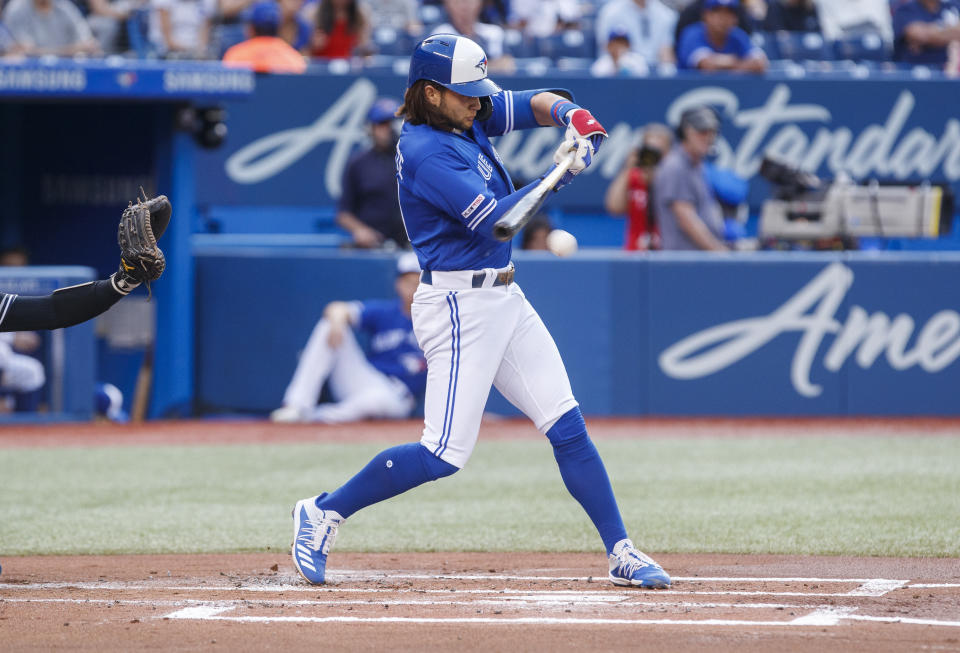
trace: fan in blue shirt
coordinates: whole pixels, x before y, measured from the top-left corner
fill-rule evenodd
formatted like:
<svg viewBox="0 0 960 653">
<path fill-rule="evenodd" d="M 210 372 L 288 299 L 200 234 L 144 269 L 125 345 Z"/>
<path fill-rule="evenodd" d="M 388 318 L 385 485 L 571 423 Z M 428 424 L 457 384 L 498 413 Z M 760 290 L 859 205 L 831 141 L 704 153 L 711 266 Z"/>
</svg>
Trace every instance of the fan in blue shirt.
<svg viewBox="0 0 960 653">
<path fill-rule="evenodd" d="M 893 21 L 895 39 L 894 60 L 911 64 L 942 66 L 947 62 L 947 47 L 950 42 L 960 40 L 960 4 L 955 0 L 911 0 L 894 10 Z"/>
<path fill-rule="evenodd" d="M 705 0 L 701 22 L 691 25 L 685 29 L 681 35 L 678 47 L 678 64 L 681 69 L 697 69 L 705 71 L 733 71 L 763 73 L 767 68 L 768 62 L 762 50 L 753 44 L 747 34 L 737 26 L 737 16 L 736 11 L 739 6 L 739 0 Z"/>
</svg>

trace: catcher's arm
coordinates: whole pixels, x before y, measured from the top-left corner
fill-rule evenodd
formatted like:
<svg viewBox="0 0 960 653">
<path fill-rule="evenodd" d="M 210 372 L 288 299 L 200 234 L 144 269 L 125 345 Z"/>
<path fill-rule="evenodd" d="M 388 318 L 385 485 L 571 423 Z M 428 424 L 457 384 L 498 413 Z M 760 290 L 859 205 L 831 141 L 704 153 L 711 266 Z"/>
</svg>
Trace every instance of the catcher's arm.
<svg viewBox="0 0 960 653">
<path fill-rule="evenodd" d="M 164 265 L 163 253 L 156 246 L 156 241 L 166 228 L 172 212 L 170 203 L 165 196 L 159 196 L 126 208 L 120 226 L 121 256 L 120 270 L 108 279 L 89 282 L 56 290 L 48 296 L 22 296 L 0 293 L 0 331 L 27 331 L 65 328 L 89 320 L 106 311 L 143 281 L 153 281 L 162 274 Z M 141 235 L 149 232 L 152 237 L 152 247 L 141 246 Z"/>
</svg>

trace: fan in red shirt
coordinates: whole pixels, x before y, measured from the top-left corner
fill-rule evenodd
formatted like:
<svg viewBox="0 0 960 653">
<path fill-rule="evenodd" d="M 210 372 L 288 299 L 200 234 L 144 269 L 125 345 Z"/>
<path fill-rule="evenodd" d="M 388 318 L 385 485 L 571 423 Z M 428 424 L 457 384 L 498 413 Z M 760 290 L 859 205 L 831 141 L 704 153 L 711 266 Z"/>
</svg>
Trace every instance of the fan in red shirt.
<svg viewBox="0 0 960 653">
<path fill-rule="evenodd" d="M 642 251 L 660 248 L 658 231 L 655 217 L 652 212 L 653 203 L 650 196 L 650 182 L 660 160 L 672 147 L 672 131 L 665 125 L 654 123 L 644 127 L 642 144 L 627 157 L 624 167 L 608 188 L 605 197 L 605 206 L 608 212 L 614 215 L 625 215 L 627 219 L 625 232 L 624 249 L 631 251 Z"/>
<path fill-rule="evenodd" d="M 317 12 L 316 25 L 312 39 L 311 56 L 328 59 L 349 58 L 355 54 L 364 54 L 368 46 L 370 21 L 357 0 L 321 0 Z"/>
</svg>

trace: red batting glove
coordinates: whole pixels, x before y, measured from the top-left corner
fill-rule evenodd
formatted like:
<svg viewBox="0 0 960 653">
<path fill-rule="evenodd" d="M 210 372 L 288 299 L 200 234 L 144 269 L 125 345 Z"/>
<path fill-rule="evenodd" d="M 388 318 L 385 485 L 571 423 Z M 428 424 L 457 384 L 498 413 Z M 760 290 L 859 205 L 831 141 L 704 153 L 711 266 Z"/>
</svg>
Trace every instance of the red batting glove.
<svg viewBox="0 0 960 653">
<path fill-rule="evenodd" d="M 566 140 L 589 139 L 594 149 L 594 153 L 598 151 L 601 143 L 608 135 L 605 129 L 592 115 L 587 109 L 579 108 L 569 112 L 566 116 L 567 123 Z"/>
</svg>

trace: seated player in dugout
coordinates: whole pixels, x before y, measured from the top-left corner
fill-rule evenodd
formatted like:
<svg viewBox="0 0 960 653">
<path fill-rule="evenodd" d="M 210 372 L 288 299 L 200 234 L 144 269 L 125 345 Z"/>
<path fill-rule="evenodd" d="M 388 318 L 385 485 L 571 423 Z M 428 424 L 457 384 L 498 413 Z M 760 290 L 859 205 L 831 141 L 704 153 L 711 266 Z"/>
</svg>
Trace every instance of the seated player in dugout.
<svg viewBox="0 0 960 653">
<path fill-rule="evenodd" d="M 345 169 L 342 181 L 342 192 L 338 205 L 336 220 L 339 226 L 349 232 L 351 239 L 351 246 L 359 248 L 409 248 L 409 242 L 400 213 L 395 176 L 395 160 L 399 121 L 395 114 L 399 106 L 398 102 L 390 98 L 380 98 L 372 104 L 367 115 L 368 131 L 371 142 L 370 147 L 352 156 Z"/>
<path fill-rule="evenodd" d="M 603 462 L 590 437 L 554 339 L 516 282 L 510 239 L 498 239 L 494 226 L 525 198 L 537 198 L 541 179 L 516 190 L 489 138 L 518 129 L 559 126 L 563 139 L 554 154 L 554 166 L 543 175 L 557 188 L 570 183 L 588 166 L 607 133 L 597 119 L 562 89 L 504 90 L 487 77 L 487 58 L 482 48 L 467 37 L 436 33 L 418 44 L 412 56 L 403 108 L 404 124 L 397 147 L 397 184 L 403 219 L 422 270 L 412 305 L 412 325 L 428 364 L 424 406 L 424 426 L 418 441 L 385 449 L 340 488 L 298 501 L 293 510 L 294 529 L 293 562 L 300 575 L 311 584 L 325 583 L 327 558 L 342 523 L 360 509 L 453 474 L 465 466 L 477 442 L 484 409 L 492 386 L 527 416 L 550 444 L 564 485 L 595 526 L 606 551 L 610 582 L 623 586 L 668 588 L 671 577 L 630 541 Z"/>
<path fill-rule="evenodd" d="M 407 252 L 398 258 L 395 286 L 397 299 L 329 303 L 307 342 L 283 399 L 283 406 L 272 412 L 271 419 L 277 422 L 306 422 L 339 423 L 368 419 L 396 419 L 410 417 L 426 385 L 426 362 L 414 335 L 410 314 L 413 295 L 418 286 L 420 269 L 416 256 Z M 353 328 L 369 335 L 368 352 L 364 353 L 354 335 Z M 334 401 L 317 404 L 325 382 Z"/>
</svg>

